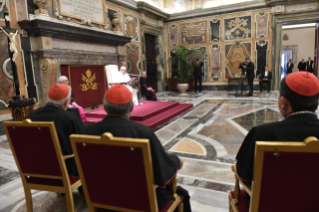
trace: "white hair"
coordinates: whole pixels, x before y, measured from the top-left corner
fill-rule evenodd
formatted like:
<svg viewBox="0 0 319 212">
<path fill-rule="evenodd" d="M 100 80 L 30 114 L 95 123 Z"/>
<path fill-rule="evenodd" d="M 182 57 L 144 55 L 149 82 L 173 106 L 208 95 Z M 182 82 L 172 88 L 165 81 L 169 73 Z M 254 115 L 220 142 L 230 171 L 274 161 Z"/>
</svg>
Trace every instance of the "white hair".
<svg viewBox="0 0 319 212">
<path fill-rule="evenodd" d="M 68 78 L 67 77 L 62 75 L 62 76 L 59 77 L 57 82 L 60 83 L 61 83 L 66 80 L 68 80 Z"/>
<path fill-rule="evenodd" d="M 121 66 L 120 70 L 124 69 L 127 70 L 127 69 L 125 66 Z"/>
<path fill-rule="evenodd" d="M 68 85 L 69 89 L 69 95 L 68 93 L 67 97 L 64 98 L 59 100 L 54 100 L 50 99 L 47 95 L 47 99 L 48 103 L 51 103 L 56 105 L 63 106 L 66 101 L 66 100 L 70 99 L 71 95 L 71 87 L 69 86 Z"/>
</svg>

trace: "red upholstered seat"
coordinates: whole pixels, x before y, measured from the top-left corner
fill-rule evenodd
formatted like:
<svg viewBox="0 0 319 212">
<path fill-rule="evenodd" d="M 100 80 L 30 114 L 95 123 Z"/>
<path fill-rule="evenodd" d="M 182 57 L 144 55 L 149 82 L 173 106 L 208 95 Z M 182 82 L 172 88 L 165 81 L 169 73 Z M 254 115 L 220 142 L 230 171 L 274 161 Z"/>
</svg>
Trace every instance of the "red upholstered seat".
<svg viewBox="0 0 319 212">
<path fill-rule="evenodd" d="M 79 177 L 75 177 L 68 174 L 65 164 L 65 158 L 73 158 L 73 155 L 63 156 L 55 127 L 54 122 L 33 122 L 29 119 L 27 119 L 22 122 L 4 122 L 3 125 L 20 174 L 23 185 L 25 195 L 27 211 L 32 211 L 33 208 L 31 190 L 40 190 L 61 193 L 66 193 L 67 209 L 70 212 L 74 212 L 74 206 L 72 192 L 80 186 L 82 185 Z"/>
<path fill-rule="evenodd" d="M 246 194 L 247 196 L 247 194 L 245 190 L 240 190 L 240 194 L 239 198 L 240 200 L 240 204 L 237 206 L 238 212 L 249 212 L 249 208 L 247 204 Z M 231 191 L 231 194 L 232 198 L 235 198 L 234 193 L 234 191 Z"/>
<path fill-rule="evenodd" d="M 71 135 L 71 142 L 79 172 L 83 184 L 83 188 L 89 211 L 111 212 L 109 211 L 137 211 L 152 212 L 159 211 L 157 205 L 151 154 L 149 139 L 141 139 L 113 137 L 111 133 L 105 133 L 101 136 Z M 182 210 L 182 198 L 174 193 L 175 201 L 170 201 L 160 212 L 165 212 L 169 209 L 173 210 L 178 207 Z M 173 183 L 175 189 L 176 183 L 174 178 Z"/>
</svg>

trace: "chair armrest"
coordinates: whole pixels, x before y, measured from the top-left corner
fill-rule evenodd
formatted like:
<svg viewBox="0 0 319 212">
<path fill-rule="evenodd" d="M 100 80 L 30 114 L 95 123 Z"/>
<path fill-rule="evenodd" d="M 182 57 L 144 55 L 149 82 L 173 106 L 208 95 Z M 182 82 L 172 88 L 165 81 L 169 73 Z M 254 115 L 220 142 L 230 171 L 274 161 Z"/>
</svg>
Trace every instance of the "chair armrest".
<svg viewBox="0 0 319 212">
<path fill-rule="evenodd" d="M 64 155 L 63 158 L 65 160 L 71 158 L 75 157 L 74 156 L 74 154 L 70 155 Z"/>
<path fill-rule="evenodd" d="M 251 185 L 241 180 L 242 179 L 238 176 L 237 171 L 236 165 L 233 165 L 232 167 L 232 171 L 234 172 L 236 180 L 236 184 L 238 180 L 239 184 L 241 184 L 245 191 L 251 196 L 252 192 L 251 191 Z"/>
</svg>

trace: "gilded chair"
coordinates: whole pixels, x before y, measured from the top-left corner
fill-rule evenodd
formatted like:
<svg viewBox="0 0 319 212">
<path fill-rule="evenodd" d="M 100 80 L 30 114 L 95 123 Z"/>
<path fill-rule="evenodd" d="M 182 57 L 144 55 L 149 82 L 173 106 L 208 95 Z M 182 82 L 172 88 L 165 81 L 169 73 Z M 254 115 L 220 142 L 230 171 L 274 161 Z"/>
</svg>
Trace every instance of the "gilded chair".
<svg viewBox="0 0 319 212">
<path fill-rule="evenodd" d="M 318 211 L 319 187 L 318 178 L 319 180 L 319 142 L 317 138 L 313 137 L 309 137 L 303 142 L 257 142 L 255 152 L 254 169 L 253 182 L 251 186 L 243 182 L 237 174 L 235 166 L 231 167 L 235 174 L 236 182 L 234 191 L 229 192 L 229 211 L 242 212 L 283 212 L 281 211 L 298 212 L 302 211 L 313 212 Z M 250 204 L 250 209 L 247 204 L 246 197 L 247 193 L 251 197 Z M 243 189 L 244 190 L 240 190 L 240 183 Z"/>
<path fill-rule="evenodd" d="M 53 122 L 32 122 L 29 118 L 21 122 L 5 121 L 3 124 L 9 143 L 21 177 L 24 189 L 27 208 L 27 212 L 33 212 L 33 207 L 32 202 L 31 189 L 61 193 L 65 193 L 67 204 L 68 212 L 74 212 L 74 205 L 72 192 L 80 186 L 82 185 L 79 177 L 75 177 L 68 174 L 64 160 L 74 157 L 74 155 L 63 155 L 56 131 L 55 126 Z"/>
<path fill-rule="evenodd" d="M 154 180 L 151 154 L 149 140 L 147 139 L 140 139 L 113 137 L 111 133 L 105 133 L 101 136 L 75 135 L 71 135 L 71 142 L 80 176 L 83 184 L 83 188 L 88 208 L 90 212 L 103 211 L 125 211 L 134 212 L 143 211 L 158 212 Z M 175 193 L 166 207 L 159 212 L 173 211 L 177 206 L 180 212 L 183 210 L 182 198 Z M 175 182 L 175 192 L 176 190 L 176 180 Z"/>
</svg>

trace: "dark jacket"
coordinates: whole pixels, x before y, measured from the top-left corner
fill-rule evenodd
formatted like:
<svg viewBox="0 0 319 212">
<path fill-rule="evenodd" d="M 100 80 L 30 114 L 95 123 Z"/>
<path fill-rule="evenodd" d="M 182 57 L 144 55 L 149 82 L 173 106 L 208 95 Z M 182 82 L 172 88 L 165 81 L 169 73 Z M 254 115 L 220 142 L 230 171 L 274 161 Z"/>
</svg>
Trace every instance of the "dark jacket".
<svg viewBox="0 0 319 212">
<path fill-rule="evenodd" d="M 260 80 L 264 80 L 262 79 L 267 78 L 269 80 L 273 79 L 272 78 L 272 72 L 268 71 L 268 75 L 266 77 L 265 75 L 265 71 L 262 71 L 261 73 Z"/>
<path fill-rule="evenodd" d="M 246 67 L 246 72 L 248 80 L 249 79 L 253 79 L 255 77 L 254 70 L 254 64 L 251 62 L 249 62 Z"/>
<path fill-rule="evenodd" d="M 306 62 L 304 62 L 300 61 L 298 65 L 299 72 L 300 71 L 305 71 L 306 69 Z"/>
<path fill-rule="evenodd" d="M 313 73 L 313 61 L 311 60 L 312 61 L 307 61 L 306 63 L 307 71 Z"/>
<path fill-rule="evenodd" d="M 202 78 L 203 75 L 204 77 L 203 67 L 202 69 L 203 65 L 203 62 L 201 62 L 198 64 L 195 62 L 193 66 L 194 66 L 194 72 L 193 74 L 195 78 Z"/>
<path fill-rule="evenodd" d="M 286 70 L 286 74 L 292 73 L 292 72 L 294 65 L 293 63 L 290 64 L 290 68 L 289 65 L 289 63 L 287 63 L 286 68 L 287 72 Z"/>
</svg>

